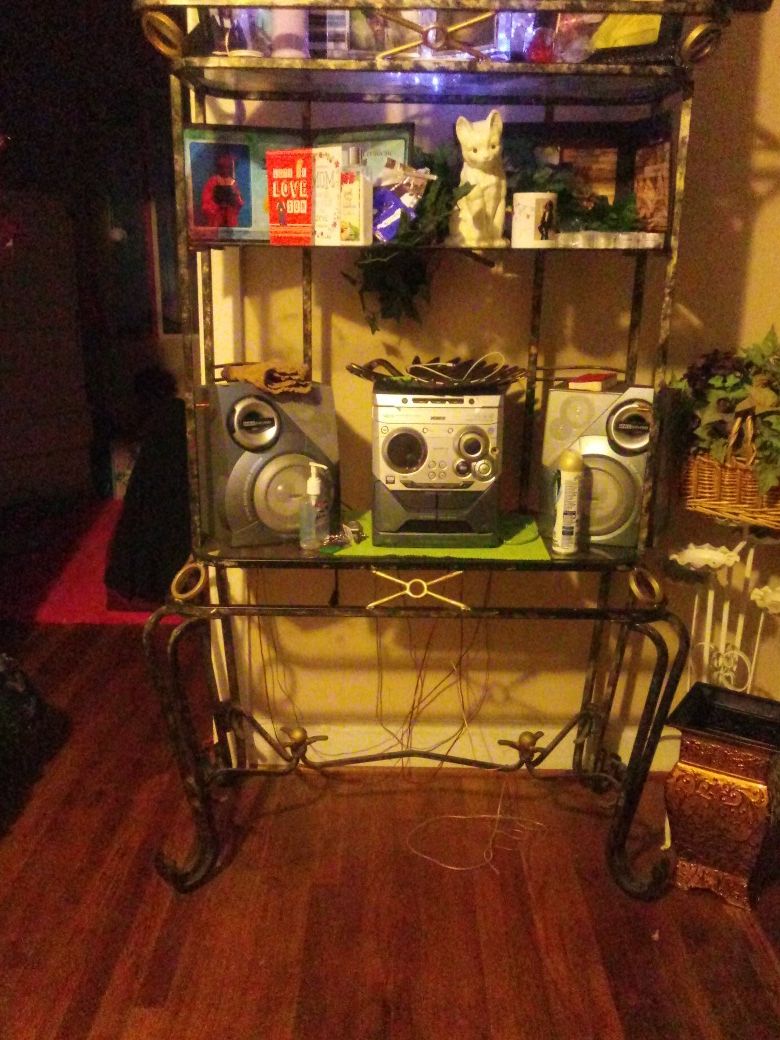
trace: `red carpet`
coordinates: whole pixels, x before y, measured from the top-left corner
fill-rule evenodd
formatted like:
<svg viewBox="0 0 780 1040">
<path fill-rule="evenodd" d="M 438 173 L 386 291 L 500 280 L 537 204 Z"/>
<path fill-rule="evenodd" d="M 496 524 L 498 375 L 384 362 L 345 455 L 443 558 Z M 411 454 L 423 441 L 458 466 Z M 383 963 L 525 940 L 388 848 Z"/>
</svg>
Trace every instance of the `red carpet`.
<svg viewBox="0 0 780 1040">
<path fill-rule="evenodd" d="M 39 531 L 33 547 L 0 560 L 0 618 L 45 624 L 143 624 L 155 608 L 155 604 L 126 604 L 107 590 L 103 582 L 107 550 L 122 507 L 121 500 L 91 502 L 70 515 L 35 519 Z"/>
</svg>

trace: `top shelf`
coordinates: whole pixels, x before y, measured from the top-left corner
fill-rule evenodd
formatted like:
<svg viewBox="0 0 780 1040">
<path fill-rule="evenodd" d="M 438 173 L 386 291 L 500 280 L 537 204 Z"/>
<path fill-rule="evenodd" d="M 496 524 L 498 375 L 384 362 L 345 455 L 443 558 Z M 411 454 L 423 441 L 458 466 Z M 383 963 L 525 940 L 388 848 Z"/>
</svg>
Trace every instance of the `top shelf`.
<svg viewBox="0 0 780 1040">
<path fill-rule="evenodd" d="M 710 51 L 735 11 L 762 11 L 771 6 L 771 0 L 734 0 L 730 5 L 719 0 L 389 0 L 367 5 L 359 0 L 344 0 L 323 6 L 322 0 L 247 0 L 216 5 L 210 0 L 132 0 L 149 41 L 170 60 L 172 72 L 185 84 L 212 97 L 337 102 L 390 101 L 417 103 L 498 103 L 518 105 L 649 105 L 690 90 L 693 63 Z M 527 62 L 499 37 L 499 21 L 493 21 L 496 47 L 487 49 L 457 25 L 472 18 L 513 15 L 536 15 L 549 27 L 558 15 L 634 14 L 662 16 L 657 43 L 642 47 L 626 47 L 595 52 L 585 62 Z M 215 45 L 209 28 L 215 17 L 229 20 L 243 11 L 283 12 L 289 8 L 307 12 L 311 56 L 261 47 L 232 49 L 229 42 Z M 368 8 L 384 19 L 387 15 L 418 26 L 410 35 L 418 44 L 412 57 L 409 50 L 355 52 L 347 43 L 340 49 L 316 34 L 315 20 Z M 698 24 L 683 24 L 693 18 Z"/>
<path fill-rule="evenodd" d="M 381 62 L 343 59 L 337 63 L 309 59 L 288 59 L 233 57 L 181 58 L 172 61 L 172 70 L 185 84 L 213 96 L 266 100 L 315 100 L 321 102 L 383 102 L 539 105 L 646 105 L 687 90 L 691 79 L 686 69 L 671 66 L 589 65 L 531 65 L 519 63 L 480 62 L 478 68 L 469 61 L 385 60 Z"/>
<path fill-rule="evenodd" d="M 714 16 L 726 8 L 734 11 L 759 12 L 768 10 L 773 0 L 733 0 L 728 5 L 720 0 L 374 0 L 368 4 L 365 0 L 340 0 L 336 3 L 329 3 L 322 0 L 228 0 L 217 5 L 224 9 L 236 8 L 303 9 L 320 10 L 324 8 L 351 10 L 368 8 L 394 10 L 453 10 L 486 11 L 595 13 L 612 12 L 640 13 L 635 4 L 641 2 L 641 13 L 657 13 Z M 133 9 L 137 11 L 191 8 L 212 8 L 217 6 L 213 0 L 133 0 Z"/>
</svg>

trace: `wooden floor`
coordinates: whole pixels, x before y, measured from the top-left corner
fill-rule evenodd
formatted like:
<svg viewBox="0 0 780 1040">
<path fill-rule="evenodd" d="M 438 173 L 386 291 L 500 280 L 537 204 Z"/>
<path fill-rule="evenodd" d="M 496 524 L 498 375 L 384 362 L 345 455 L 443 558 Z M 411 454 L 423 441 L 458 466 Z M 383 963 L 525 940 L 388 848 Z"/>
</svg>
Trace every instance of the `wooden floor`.
<svg viewBox="0 0 780 1040">
<path fill-rule="evenodd" d="M 188 820 L 155 700 L 144 672 L 138 628 L 59 628 L 5 632 L 0 650 L 15 653 L 46 697 L 71 715 L 73 734 L 33 789 L 24 813 L 0 842 L 0 1039 L 7 1040 L 530 1040 L 776 1040 L 780 1035 L 780 885 L 767 890 L 752 913 L 731 908 L 712 894 L 672 891 L 656 904 L 641 904 L 624 895 L 606 875 L 602 849 L 607 817 L 595 796 L 566 780 L 539 781 L 460 772 L 355 773 L 334 781 L 293 779 L 246 784 L 236 808 L 241 844 L 229 866 L 207 886 L 188 896 L 175 895 L 156 875 L 151 861 L 160 844 L 179 854 L 187 848 Z M 494 815 L 503 792 L 502 814 L 513 817 L 494 838 L 494 859 L 475 870 L 449 870 L 411 851 L 410 845 L 453 866 L 480 863 L 492 835 L 489 820 L 436 820 L 441 814 Z M 649 793 L 659 809 L 660 782 Z"/>
</svg>

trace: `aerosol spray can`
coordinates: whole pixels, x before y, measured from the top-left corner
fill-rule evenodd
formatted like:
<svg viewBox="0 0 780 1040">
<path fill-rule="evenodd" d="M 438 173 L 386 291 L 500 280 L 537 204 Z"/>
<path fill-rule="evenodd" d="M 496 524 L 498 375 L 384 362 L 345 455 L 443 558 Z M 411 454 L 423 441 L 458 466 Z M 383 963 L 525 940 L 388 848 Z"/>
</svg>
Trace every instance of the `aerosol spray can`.
<svg viewBox="0 0 780 1040">
<path fill-rule="evenodd" d="M 558 462 L 558 470 L 555 480 L 555 518 L 551 546 L 553 552 L 560 555 L 574 554 L 578 549 L 581 501 L 581 490 L 583 478 L 584 464 L 581 455 L 567 448 L 561 455 Z"/>
</svg>

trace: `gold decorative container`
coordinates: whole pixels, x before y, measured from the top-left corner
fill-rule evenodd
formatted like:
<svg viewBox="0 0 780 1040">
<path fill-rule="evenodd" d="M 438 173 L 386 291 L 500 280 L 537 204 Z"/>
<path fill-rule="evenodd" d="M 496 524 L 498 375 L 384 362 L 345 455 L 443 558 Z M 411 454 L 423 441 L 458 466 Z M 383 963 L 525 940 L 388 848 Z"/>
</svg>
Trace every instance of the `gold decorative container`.
<svg viewBox="0 0 780 1040">
<path fill-rule="evenodd" d="M 712 890 L 734 905 L 747 908 L 755 900 L 763 883 L 775 872 L 780 848 L 780 703 L 700 682 L 693 685 L 678 707 L 669 715 L 668 724 L 682 731 L 679 760 L 666 780 L 665 797 L 676 861 L 673 881 L 679 888 L 703 888 Z"/>
</svg>

